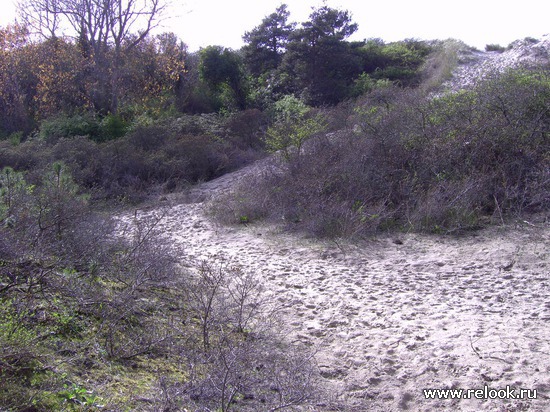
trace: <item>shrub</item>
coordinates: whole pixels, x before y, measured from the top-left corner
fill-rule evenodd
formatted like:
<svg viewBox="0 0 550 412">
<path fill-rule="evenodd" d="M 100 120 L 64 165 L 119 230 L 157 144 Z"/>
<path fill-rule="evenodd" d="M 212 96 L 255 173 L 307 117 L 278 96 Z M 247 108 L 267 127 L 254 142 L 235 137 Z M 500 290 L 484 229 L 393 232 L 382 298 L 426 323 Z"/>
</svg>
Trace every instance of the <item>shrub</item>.
<svg viewBox="0 0 550 412">
<path fill-rule="evenodd" d="M 81 134 L 96 128 L 86 129 L 91 125 L 85 116 L 62 117 L 45 121 L 39 138 L 32 137 L 15 146 L 6 141 L 0 141 L 0 168 L 8 166 L 16 170 L 27 171 L 26 179 L 32 184 L 39 184 L 42 171 L 55 161 L 62 161 L 71 171 L 75 182 L 91 193 L 93 199 L 114 199 L 135 202 L 141 201 L 150 194 L 174 190 L 201 180 L 208 180 L 249 163 L 262 156 L 263 136 L 267 123 L 266 115 L 256 110 L 250 110 L 228 118 L 218 115 L 185 116 L 160 120 L 149 125 L 134 124 L 128 129 L 118 116 L 106 116 L 100 126 L 92 119 L 99 131 L 94 139 Z M 123 136 L 114 138 L 124 132 Z"/>
<path fill-rule="evenodd" d="M 102 119 L 100 125 L 100 133 L 98 134 L 98 138 L 93 140 L 98 140 L 103 141 L 116 139 L 124 136 L 129 126 L 127 122 L 121 117 L 116 115 L 109 114 Z"/>
<path fill-rule="evenodd" d="M 497 52 L 501 53 L 505 51 L 506 49 L 506 48 L 500 45 L 496 44 L 487 44 L 485 47 L 485 51 L 490 52 Z"/>
<path fill-rule="evenodd" d="M 273 152 L 282 151 L 284 157 L 289 160 L 292 154 L 298 159 L 302 154 L 302 148 L 305 142 L 316 134 L 321 132 L 326 128 L 326 124 L 321 114 L 314 117 L 294 117 L 286 118 L 277 122 L 268 129 L 265 142 L 268 149 Z"/>
<path fill-rule="evenodd" d="M 298 345 L 289 343 L 283 338 L 284 334 L 277 326 L 277 307 L 264 294 L 263 285 L 255 275 L 247 272 L 241 267 L 222 260 L 202 262 L 195 274 L 186 282 L 185 291 L 189 317 L 196 320 L 198 330 L 192 337 L 199 341 L 194 343 L 192 351 L 187 354 L 190 365 L 198 365 L 191 368 L 191 379 L 183 386 L 194 406 L 200 405 L 225 411 L 233 410 L 234 406 L 240 410 L 281 409 L 306 403 L 315 396 L 316 373 L 313 367 L 311 353 Z"/>
<path fill-rule="evenodd" d="M 229 141 L 239 149 L 254 149 L 258 150 L 263 148 L 264 144 L 262 138 L 267 127 L 268 121 L 267 116 L 258 109 L 248 109 L 230 116 L 225 127 L 227 132 Z"/>
<path fill-rule="evenodd" d="M 42 139 L 50 143 L 55 143 L 59 138 L 81 136 L 87 136 L 93 140 L 102 139 L 100 132 L 101 130 L 100 123 L 94 115 L 89 113 L 70 116 L 64 115 L 42 121 L 39 134 Z"/>
<path fill-rule="evenodd" d="M 357 101 L 355 111 L 348 121 L 353 128 L 326 136 L 308 137 L 307 150 L 302 150 L 299 156 L 286 156 L 287 166 L 266 177 L 263 183 L 235 195 L 238 200 L 225 203 L 232 211 L 224 216 L 267 216 L 279 222 L 282 216 L 288 226 L 305 230 L 317 236 L 362 236 L 376 231 L 401 228 L 452 233 L 479 227 L 483 216 L 495 213 L 518 215 L 524 212 L 547 210 L 550 206 L 548 172 L 550 147 L 547 137 L 550 130 L 550 117 L 547 109 L 550 98 L 550 83 L 547 71 L 520 69 L 489 78 L 474 90 L 431 98 L 420 90 L 378 89 Z M 294 122 L 287 131 L 272 129 L 268 134 L 272 139 L 272 146 L 281 142 L 280 148 L 288 151 L 293 128 L 301 128 L 300 122 Z"/>
</svg>

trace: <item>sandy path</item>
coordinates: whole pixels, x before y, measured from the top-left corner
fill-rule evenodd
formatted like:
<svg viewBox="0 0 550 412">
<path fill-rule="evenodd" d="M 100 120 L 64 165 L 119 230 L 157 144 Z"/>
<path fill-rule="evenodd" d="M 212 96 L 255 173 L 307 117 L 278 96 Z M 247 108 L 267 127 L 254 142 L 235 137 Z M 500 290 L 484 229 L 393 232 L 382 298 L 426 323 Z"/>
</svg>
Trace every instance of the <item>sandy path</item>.
<svg viewBox="0 0 550 412">
<path fill-rule="evenodd" d="M 269 290 L 284 306 L 290 336 L 318 349 L 318 362 L 323 380 L 335 400 L 351 411 L 476 411 L 483 410 L 500 411 L 517 410 L 550 411 L 550 291 L 549 258 L 550 232 L 543 222 L 533 226 L 521 223 L 506 227 L 494 227 L 463 238 L 443 237 L 413 234 L 400 234 L 393 237 L 382 236 L 360 244 L 340 244 L 312 241 L 265 226 L 224 227 L 214 224 L 204 213 L 207 202 L 221 192 L 229 190 L 237 181 L 258 170 L 261 163 L 202 185 L 166 208 L 161 230 L 172 239 L 175 250 L 193 261 L 216 255 L 225 256 L 262 276 Z M 538 400 L 425 400 L 422 388 L 462 388 L 483 389 L 485 384 L 491 389 L 520 388 L 537 390 Z M 316 410 L 335 410 L 319 405 Z"/>
</svg>

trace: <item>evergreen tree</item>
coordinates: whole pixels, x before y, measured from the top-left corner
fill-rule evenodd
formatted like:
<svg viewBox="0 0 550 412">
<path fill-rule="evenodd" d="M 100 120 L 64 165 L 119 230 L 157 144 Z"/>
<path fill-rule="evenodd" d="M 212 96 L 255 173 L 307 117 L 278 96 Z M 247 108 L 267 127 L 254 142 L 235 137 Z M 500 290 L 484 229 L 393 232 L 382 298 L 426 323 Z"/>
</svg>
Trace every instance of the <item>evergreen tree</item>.
<svg viewBox="0 0 550 412">
<path fill-rule="evenodd" d="M 295 91 L 299 91 L 304 99 L 311 105 L 334 104 L 340 101 L 348 95 L 348 89 L 352 82 L 361 72 L 360 61 L 357 54 L 353 52 L 351 45 L 345 39 L 355 32 L 359 26 L 351 21 L 351 14 L 347 11 L 342 11 L 324 6 L 313 11 L 308 22 L 302 23 L 302 27 L 294 32 L 291 36 L 285 61 L 285 68 L 294 80 Z"/>
<path fill-rule="evenodd" d="M 292 33 L 295 27 L 295 23 L 288 23 L 289 12 L 285 3 L 277 8 L 275 12 L 264 18 L 261 24 L 249 32 L 246 32 L 243 37 L 246 44 L 243 48 L 245 61 L 250 72 L 254 75 L 259 76 L 278 67 L 282 60 L 290 34 Z"/>
<path fill-rule="evenodd" d="M 200 51 L 200 58 L 199 71 L 201 79 L 220 95 L 224 105 L 228 108 L 244 109 L 246 105 L 246 90 L 241 58 L 238 54 L 231 50 L 220 46 L 209 46 Z M 230 106 L 236 105 L 235 108 Z"/>
</svg>

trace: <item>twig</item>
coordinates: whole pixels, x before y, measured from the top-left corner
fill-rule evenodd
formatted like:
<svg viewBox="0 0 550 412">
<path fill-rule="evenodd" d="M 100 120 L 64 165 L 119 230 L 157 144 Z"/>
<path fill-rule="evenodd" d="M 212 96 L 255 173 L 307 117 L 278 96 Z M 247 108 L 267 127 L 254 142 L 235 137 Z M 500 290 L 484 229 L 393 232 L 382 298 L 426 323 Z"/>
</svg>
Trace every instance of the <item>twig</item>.
<svg viewBox="0 0 550 412">
<path fill-rule="evenodd" d="M 470 335 L 470 344 L 472 349 L 477 356 L 481 359 L 483 359 L 483 358 L 478 351 L 474 346 L 472 341 L 472 337 Z"/>
<path fill-rule="evenodd" d="M 501 209 L 499 205 L 498 201 L 495 195 L 493 195 L 493 196 L 495 203 L 497 211 L 498 211 L 501 222 L 501 226 L 502 224 L 504 227 L 504 222 Z"/>
</svg>

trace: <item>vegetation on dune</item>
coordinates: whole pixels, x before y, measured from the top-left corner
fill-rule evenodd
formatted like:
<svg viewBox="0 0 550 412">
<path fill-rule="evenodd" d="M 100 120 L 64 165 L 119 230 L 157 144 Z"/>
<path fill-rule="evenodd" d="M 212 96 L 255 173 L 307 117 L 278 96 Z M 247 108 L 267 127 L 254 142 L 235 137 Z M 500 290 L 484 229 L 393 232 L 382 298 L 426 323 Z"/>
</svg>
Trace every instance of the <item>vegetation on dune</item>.
<svg viewBox="0 0 550 412">
<path fill-rule="evenodd" d="M 139 216 L 117 223 L 122 236 L 112 237 L 114 221 L 90 210 L 87 197 L 81 194 L 64 164 L 56 162 L 37 185 L 28 184 L 21 173 L 7 167 L 1 172 L 0 285 L 0 375 L 0 405 L 7 410 L 123 410 L 180 408 L 184 406 L 210 407 L 225 411 L 232 409 L 257 410 L 258 403 L 272 409 L 307 402 L 315 393 L 315 374 L 308 351 L 285 341 L 277 323 L 277 308 L 263 293 L 261 281 L 241 268 L 221 259 L 204 262 L 194 269 L 184 270 L 177 267 L 156 227 L 162 216 Z"/>
<path fill-rule="evenodd" d="M 227 207 L 216 207 L 217 214 L 226 220 L 233 221 L 242 215 L 285 220 L 289 226 L 323 237 L 362 236 L 385 230 L 419 230 L 440 233 L 455 233 L 478 228 L 490 220 L 501 222 L 505 216 L 520 216 L 527 212 L 546 211 L 550 205 L 549 191 L 550 115 L 550 84 L 547 69 L 519 69 L 496 75 L 482 83 L 476 89 L 433 97 L 418 89 L 401 89 L 391 86 L 378 89 L 357 100 L 350 108 L 345 105 L 329 110 L 328 117 L 344 117 L 348 126 L 330 134 L 320 133 L 307 140 L 307 150 L 284 150 L 286 161 L 279 172 L 258 180 L 255 185 L 248 184 L 238 196 L 238 202 L 227 198 Z M 285 136 L 294 136 L 289 130 Z"/>
<path fill-rule="evenodd" d="M 550 82 L 547 68 L 523 68 L 493 75 L 470 90 L 446 94 L 439 88 L 456 66 L 462 43 L 408 40 L 390 43 L 377 39 L 351 43 L 346 39 L 358 28 L 347 11 L 321 6 L 302 25 L 290 22 L 287 7 L 282 5 L 242 37 L 247 45 L 237 51 L 214 45 L 192 54 L 174 34 L 151 35 L 151 30 L 161 18 L 163 3 L 153 0 L 144 11 L 135 9 L 135 2 L 114 2 L 115 8 L 98 8 L 99 2 L 59 0 L 53 10 L 48 0 L 22 2 L 23 23 L 0 29 L 0 408 L 8 410 L 168 410 L 186 408 L 201 410 L 277 410 L 311 402 L 318 393 L 316 372 L 310 351 L 287 342 L 278 320 L 277 306 L 263 295 L 261 281 L 245 269 L 218 258 L 186 269 L 178 266 L 157 227 L 162 214 L 112 220 L 105 210 L 105 202 L 137 203 L 154 194 L 170 192 L 218 176 L 272 153 L 281 160 L 279 169 L 262 176 L 214 206 L 217 217 L 234 224 L 269 218 L 320 237 L 364 236 L 386 230 L 420 230 L 447 234 L 477 228 L 489 221 L 549 209 Z M 70 27 L 74 31 L 63 36 L 60 27 Z"/>
</svg>

